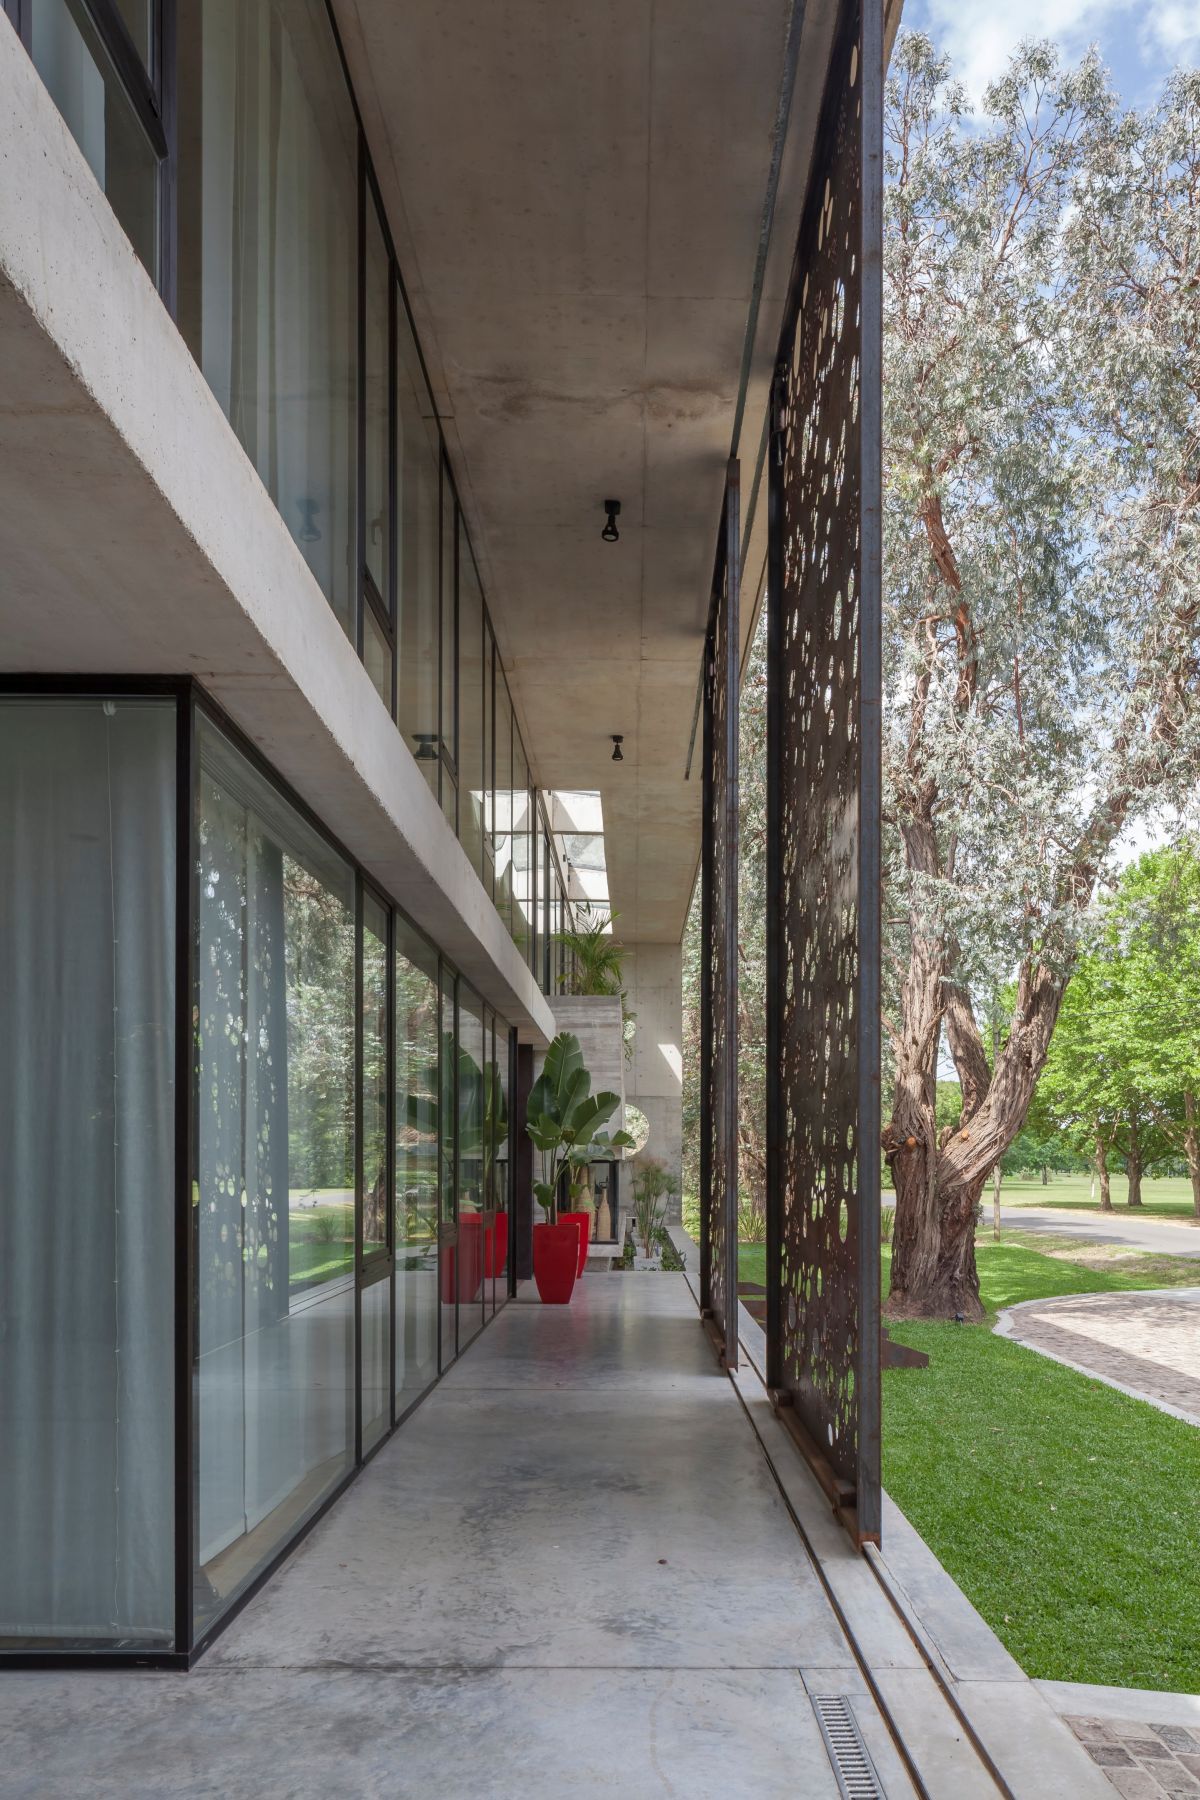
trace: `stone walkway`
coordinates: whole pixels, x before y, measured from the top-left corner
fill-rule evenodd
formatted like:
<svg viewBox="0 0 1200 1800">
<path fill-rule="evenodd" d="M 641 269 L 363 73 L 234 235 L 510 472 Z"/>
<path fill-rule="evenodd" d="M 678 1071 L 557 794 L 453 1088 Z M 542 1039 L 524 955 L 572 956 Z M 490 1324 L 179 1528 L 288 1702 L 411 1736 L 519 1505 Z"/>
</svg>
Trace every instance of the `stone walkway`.
<svg viewBox="0 0 1200 1800">
<path fill-rule="evenodd" d="M 1019 1304 L 1003 1315 L 998 1330 L 1016 1340 L 1200 1425 L 1200 1289 L 1186 1289 L 1083 1295 Z"/>
<path fill-rule="evenodd" d="M 1182 1796 L 1200 1796 L 1200 1732 L 1185 1726 L 1067 1715 L 1066 1720 L 1091 1757 L 1101 1767 L 1123 1800 L 1176 1800 Z"/>
</svg>

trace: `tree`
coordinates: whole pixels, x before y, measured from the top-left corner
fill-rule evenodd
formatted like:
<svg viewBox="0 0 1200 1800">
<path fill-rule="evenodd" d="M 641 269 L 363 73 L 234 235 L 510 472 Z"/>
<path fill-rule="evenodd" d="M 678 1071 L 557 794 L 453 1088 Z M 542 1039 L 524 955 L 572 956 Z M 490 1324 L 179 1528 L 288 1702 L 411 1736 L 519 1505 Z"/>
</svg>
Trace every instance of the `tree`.
<svg viewBox="0 0 1200 1800">
<path fill-rule="evenodd" d="M 1129 1023 L 1128 1058 L 1155 1125 L 1171 1147 L 1185 1155 L 1192 1187 L 1194 1214 L 1200 1219 L 1200 858 L 1194 845 L 1187 842 L 1145 854 L 1127 871 L 1111 904 L 1111 929 L 1128 967 Z"/>
<path fill-rule="evenodd" d="M 1110 1162 L 1114 1154 L 1125 1162 L 1129 1185 L 1128 1205 L 1141 1206 L 1140 1186 L 1143 1173 L 1166 1156 L 1172 1148 L 1144 1083 L 1136 1043 L 1136 1010 L 1131 997 L 1137 978 L 1120 946 L 1109 917 L 1101 948 L 1081 959 L 1065 991 L 1049 1053 L 1037 1086 L 1036 1104 L 1041 1115 L 1060 1130 L 1069 1143 L 1092 1160 L 1099 1187 L 1101 1211 L 1111 1211 Z"/>
<path fill-rule="evenodd" d="M 1049 46 L 1023 45 L 974 120 L 927 37 L 911 33 L 898 44 L 886 99 L 884 480 L 884 672 L 885 921 L 890 955 L 884 1020 L 894 1072 L 893 1109 L 882 1136 L 897 1195 L 889 1310 L 894 1316 L 981 1317 L 973 1231 L 984 1180 L 1017 1138 L 1049 1046 L 1095 892 L 1123 827 L 1196 781 L 1198 755 L 1200 477 L 1200 75 L 1175 75 L 1152 112 L 1123 114 L 1095 56 L 1066 72 Z M 990 1068 L 971 995 L 992 992 L 1016 970 L 1014 1000 L 995 1068 Z M 960 1129 L 940 1143 L 935 1114 L 937 1061 L 943 1032 L 961 1080 Z"/>
</svg>

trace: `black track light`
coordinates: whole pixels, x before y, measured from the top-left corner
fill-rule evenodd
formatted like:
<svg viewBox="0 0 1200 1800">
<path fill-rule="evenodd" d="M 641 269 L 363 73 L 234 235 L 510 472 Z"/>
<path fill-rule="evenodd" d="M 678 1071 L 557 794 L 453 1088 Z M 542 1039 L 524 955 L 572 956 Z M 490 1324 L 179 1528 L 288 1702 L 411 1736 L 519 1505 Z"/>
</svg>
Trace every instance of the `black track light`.
<svg viewBox="0 0 1200 1800">
<path fill-rule="evenodd" d="M 614 734 L 612 737 L 614 748 L 611 761 L 620 762 L 624 760 L 621 746 L 624 738 L 621 735 Z"/>
<path fill-rule="evenodd" d="M 603 504 L 608 519 L 602 531 L 602 537 L 603 541 L 615 543 L 619 538 L 619 531 L 615 521 L 621 510 L 620 500 L 606 499 Z"/>
</svg>

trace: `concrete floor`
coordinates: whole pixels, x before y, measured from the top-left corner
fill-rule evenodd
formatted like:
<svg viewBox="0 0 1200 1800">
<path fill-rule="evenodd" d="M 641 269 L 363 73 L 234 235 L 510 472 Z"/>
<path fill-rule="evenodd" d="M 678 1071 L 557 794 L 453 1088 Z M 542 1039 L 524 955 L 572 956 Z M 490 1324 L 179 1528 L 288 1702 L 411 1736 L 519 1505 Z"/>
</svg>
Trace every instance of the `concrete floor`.
<svg viewBox="0 0 1200 1800">
<path fill-rule="evenodd" d="M 0 1688 L 0 1794 L 13 1797 L 274 1796 L 546 1796 L 577 1795 L 784 1796 L 818 1800 L 838 1794 L 807 1692 L 849 1694 L 890 1797 L 912 1792 L 731 1382 L 718 1372 L 683 1277 L 588 1274 L 568 1310 L 512 1303 L 191 1674 L 11 1674 Z"/>
</svg>

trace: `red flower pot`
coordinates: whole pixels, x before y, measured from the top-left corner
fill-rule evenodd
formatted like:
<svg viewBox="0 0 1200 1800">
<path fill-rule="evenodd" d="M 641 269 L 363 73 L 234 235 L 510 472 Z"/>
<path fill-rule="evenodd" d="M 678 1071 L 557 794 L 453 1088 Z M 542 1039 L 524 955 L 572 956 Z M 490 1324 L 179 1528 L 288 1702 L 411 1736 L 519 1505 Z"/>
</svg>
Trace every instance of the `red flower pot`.
<svg viewBox="0 0 1200 1800">
<path fill-rule="evenodd" d="M 533 1225 L 533 1266 L 535 1282 L 542 1304 L 564 1304 L 569 1302 L 577 1276 L 579 1252 L 579 1229 L 576 1221 L 564 1222 L 554 1225 L 542 1223 Z"/>
<path fill-rule="evenodd" d="M 485 1277 L 500 1277 L 505 1274 L 507 1265 L 508 1239 L 508 1213 L 504 1211 L 496 1211 L 492 1227 L 485 1232 Z"/>
<path fill-rule="evenodd" d="M 578 1224 L 580 1236 L 577 1276 L 583 1276 L 590 1241 L 593 1215 L 585 1212 L 559 1212 L 559 1222 L 573 1221 Z"/>
<path fill-rule="evenodd" d="M 464 1211 L 458 1216 L 459 1234 L 457 1268 L 457 1296 L 460 1302 L 472 1303 L 479 1298 L 483 1283 L 484 1267 L 484 1219 L 481 1213 Z"/>
</svg>

